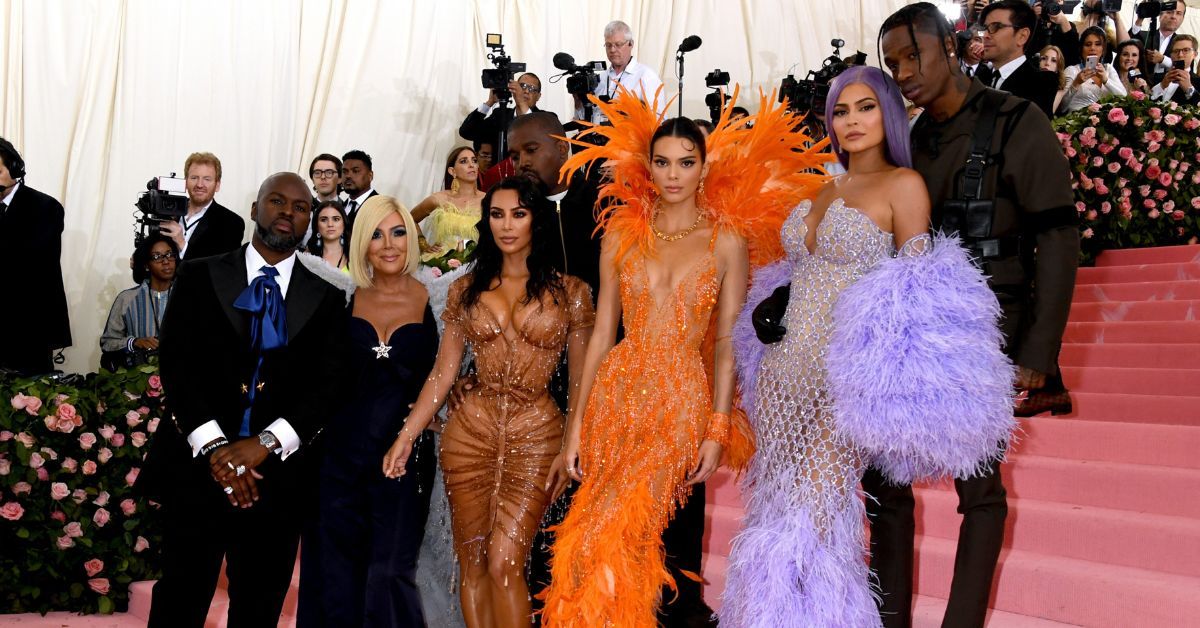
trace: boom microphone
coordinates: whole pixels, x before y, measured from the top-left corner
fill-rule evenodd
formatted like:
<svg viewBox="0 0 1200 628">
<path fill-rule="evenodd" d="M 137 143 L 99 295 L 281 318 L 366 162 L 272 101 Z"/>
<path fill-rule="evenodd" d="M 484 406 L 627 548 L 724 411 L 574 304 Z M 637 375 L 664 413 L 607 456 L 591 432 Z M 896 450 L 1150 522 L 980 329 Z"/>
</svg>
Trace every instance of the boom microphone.
<svg viewBox="0 0 1200 628">
<path fill-rule="evenodd" d="M 562 70 L 566 72 L 572 71 L 575 67 L 575 61 L 572 55 L 564 52 L 558 52 L 553 57 L 553 64 L 555 68 Z"/>
<path fill-rule="evenodd" d="M 692 51 L 700 47 L 702 42 L 701 38 L 695 35 L 691 35 L 684 38 L 678 49 L 678 52 L 683 53 Z"/>
</svg>

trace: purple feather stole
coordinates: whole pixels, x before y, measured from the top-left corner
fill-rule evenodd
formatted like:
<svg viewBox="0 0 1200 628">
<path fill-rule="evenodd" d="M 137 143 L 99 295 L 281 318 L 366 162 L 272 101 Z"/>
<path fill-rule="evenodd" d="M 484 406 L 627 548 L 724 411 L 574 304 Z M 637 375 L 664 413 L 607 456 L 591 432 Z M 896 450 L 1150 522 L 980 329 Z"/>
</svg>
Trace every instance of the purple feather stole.
<svg viewBox="0 0 1200 628">
<path fill-rule="evenodd" d="M 833 309 L 834 327 L 825 362 L 837 429 L 868 456 L 868 460 L 892 482 L 903 485 L 921 479 L 967 478 L 977 473 L 991 460 L 1003 456 L 1016 425 L 1013 415 L 1015 369 L 1002 350 L 1003 338 L 999 328 L 1000 305 L 981 271 L 973 265 L 957 239 L 938 235 L 924 254 L 886 259 L 842 292 Z"/>
</svg>

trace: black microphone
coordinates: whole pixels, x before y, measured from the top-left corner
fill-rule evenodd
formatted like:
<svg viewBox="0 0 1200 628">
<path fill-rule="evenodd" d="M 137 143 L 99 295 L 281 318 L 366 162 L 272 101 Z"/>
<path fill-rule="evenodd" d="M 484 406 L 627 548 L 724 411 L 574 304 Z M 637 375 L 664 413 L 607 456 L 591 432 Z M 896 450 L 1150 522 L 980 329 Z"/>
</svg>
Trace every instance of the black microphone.
<svg viewBox="0 0 1200 628">
<path fill-rule="evenodd" d="M 573 70 L 575 66 L 574 58 L 570 54 L 563 52 L 558 52 L 553 57 L 553 64 L 555 68 L 568 72 Z"/>
<path fill-rule="evenodd" d="M 678 52 L 683 53 L 692 51 L 700 47 L 702 42 L 701 38 L 695 35 L 691 35 L 684 38 L 678 49 Z"/>
</svg>

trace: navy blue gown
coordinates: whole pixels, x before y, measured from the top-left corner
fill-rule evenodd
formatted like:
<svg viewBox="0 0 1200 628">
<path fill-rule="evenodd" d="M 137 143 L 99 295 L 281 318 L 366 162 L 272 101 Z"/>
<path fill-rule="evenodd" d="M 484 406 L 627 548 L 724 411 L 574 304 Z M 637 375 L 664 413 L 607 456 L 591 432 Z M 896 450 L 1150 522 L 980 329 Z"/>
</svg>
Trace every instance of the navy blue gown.
<svg viewBox="0 0 1200 628">
<path fill-rule="evenodd" d="M 430 307 L 426 306 L 423 322 L 407 324 L 393 331 L 384 352 L 373 325 L 359 317 L 349 317 L 349 374 L 345 408 L 325 430 L 318 485 L 319 493 L 315 526 L 302 551 L 301 617 L 305 626 L 425 626 L 425 621 L 415 580 L 416 564 L 428 513 L 436 463 L 432 436 L 427 432 L 416 440 L 403 477 L 390 481 L 381 472 L 383 458 L 396 437 L 433 366 L 438 348 L 437 326 Z"/>
</svg>

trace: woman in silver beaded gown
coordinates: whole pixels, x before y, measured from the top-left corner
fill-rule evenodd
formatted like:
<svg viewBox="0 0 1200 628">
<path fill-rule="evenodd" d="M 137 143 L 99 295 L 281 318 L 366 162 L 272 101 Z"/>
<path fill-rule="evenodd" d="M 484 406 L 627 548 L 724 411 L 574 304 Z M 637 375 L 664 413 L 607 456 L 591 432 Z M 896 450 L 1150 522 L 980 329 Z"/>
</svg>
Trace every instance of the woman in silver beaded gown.
<svg viewBox="0 0 1200 628">
<path fill-rule="evenodd" d="M 840 76 L 831 89 L 827 105 L 834 150 L 849 172 L 826 183 L 814 200 L 802 202 L 783 225 L 781 236 L 787 258 L 780 269 L 788 273 L 792 287 L 782 325 L 787 329 L 781 341 L 764 348 L 754 387 L 742 391 L 755 428 L 758 449 L 747 474 L 748 495 L 743 531 L 734 539 L 720 621 L 739 628 L 754 626 L 858 627 L 880 625 L 864 559 L 864 508 L 857 489 L 866 458 L 835 428 L 826 379 L 826 354 L 834 324 L 833 309 L 840 294 L 898 248 L 919 249 L 928 238 L 929 200 L 922 178 L 912 170 L 904 114 L 897 87 L 876 68 L 854 68 Z"/>
</svg>

